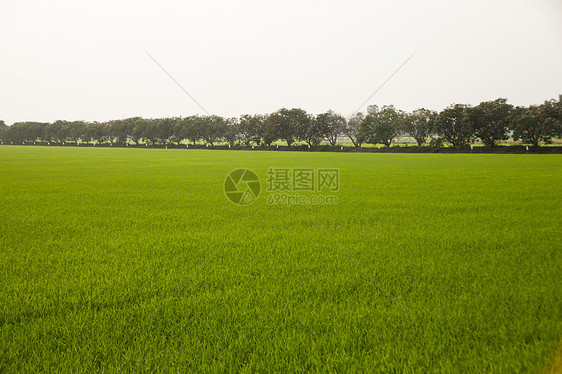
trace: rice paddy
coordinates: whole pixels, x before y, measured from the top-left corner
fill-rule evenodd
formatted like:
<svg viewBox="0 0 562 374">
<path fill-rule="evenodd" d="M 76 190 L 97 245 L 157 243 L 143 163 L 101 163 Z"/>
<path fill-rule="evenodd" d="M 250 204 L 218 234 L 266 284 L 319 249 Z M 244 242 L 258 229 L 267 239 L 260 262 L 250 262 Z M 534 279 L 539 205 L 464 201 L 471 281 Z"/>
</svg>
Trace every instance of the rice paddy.
<svg viewBox="0 0 562 374">
<path fill-rule="evenodd" d="M 540 372 L 551 365 L 562 337 L 562 155 L 393 154 L 329 153 L 1 146 L 0 155 L 0 372 L 397 372 Z M 267 173 L 271 168 L 338 169 L 337 204 L 268 204 Z M 224 193 L 225 178 L 238 167 L 252 169 L 261 179 L 260 197 L 244 205 L 233 204 Z"/>
</svg>

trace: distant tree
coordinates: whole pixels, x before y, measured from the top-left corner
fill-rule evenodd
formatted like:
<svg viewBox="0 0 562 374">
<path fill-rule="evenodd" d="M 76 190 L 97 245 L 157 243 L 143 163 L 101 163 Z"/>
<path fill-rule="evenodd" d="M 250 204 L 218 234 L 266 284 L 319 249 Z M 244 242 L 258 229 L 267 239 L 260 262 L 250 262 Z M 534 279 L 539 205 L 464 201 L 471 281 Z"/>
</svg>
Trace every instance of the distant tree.
<svg viewBox="0 0 562 374">
<path fill-rule="evenodd" d="M 240 139 L 243 145 L 249 146 L 252 141 L 253 141 L 252 137 L 252 133 L 251 122 L 252 116 L 247 114 L 245 114 L 240 116 L 239 123 L 239 127 Z"/>
<path fill-rule="evenodd" d="M 85 143 L 89 143 L 93 140 L 91 126 L 92 128 L 92 123 L 88 122 L 85 122 L 85 127 L 83 137 L 82 135 L 81 141 Z"/>
<path fill-rule="evenodd" d="M 347 123 L 344 117 L 330 110 L 328 112 L 321 114 L 317 116 L 317 121 L 320 125 L 322 132 L 323 137 L 327 139 L 331 146 L 335 146 L 339 137 L 343 132 L 345 128 Z"/>
<path fill-rule="evenodd" d="M 182 141 L 188 137 L 188 133 L 187 129 L 188 123 L 185 119 L 186 118 L 176 118 L 176 120 L 174 124 L 173 133 L 173 138 L 177 145 L 180 145 Z"/>
<path fill-rule="evenodd" d="M 156 137 L 163 145 L 167 145 L 173 138 L 175 123 L 176 122 L 174 118 L 162 118 L 156 120 Z"/>
<path fill-rule="evenodd" d="M 346 122 L 346 124 L 343 129 L 343 133 L 348 137 L 355 147 L 361 147 L 361 142 L 358 136 L 359 131 L 359 127 L 364 118 L 363 113 L 359 112 L 352 115 Z"/>
<path fill-rule="evenodd" d="M 145 119 L 138 117 L 133 120 L 133 127 L 131 131 L 130 139 L 137 145 L 142 141 L 146 139 L 149 125 L 150 125 L 150 120 Z"/>
<path fill-rule="evenodd" d="M 13 136 L 14 143 L 20 143 L 24 141 L 28 142 L 33 141 L 33 126 L 28 122 L 23 122 L 21 123 L 14 123 L 11 127 L 14 133 L 14 138 Z"/>
<path fill-rule="evenodd" d="M 204 129 L 206 124 L 205 118 L 197 115 L 193 116 L 187 117 L 183 119 L 184 127 L 183 126 L 184 132 L 184 137 L 190 141 L 191 141 L 194 146 L 197 142 L 203 138 Z"/>
<path fill-rule="evenodd" d="M 304 110 L 298 108 L 290 109 L 283 108 L 269 115 L 268 120 L 269 124 L 274 128 L 277 134 L 277 137 L 286 141 L 289 147 L 296 141 L 304 140 L 306 137 L 306 132 L 310 124 L 311 118 Z"/>
<path fill-rule="evenodd" d="M 525 144 L 531 145 L 534 147 L 539 147 L 541 141 L 547 144 L 551 143 L 552 139 L 558 133 L 557 122 L 551 116 L 551 109 L 549 105 L 535 106 L 534 105 L 529 107 L 515 107 L 512 126 L 513 128 L 513 137 L 515 141 L 520 140 Z"/>
<path fill-rule="evenodd" d="M 388 106 L 377 112 L 376 113 L 367 115 L 361 123 L 358 137 L 363 141 L 373 144 L 382 144 L 389 148 L 393 140 L 398 136 L 403 120 L 404 114 L 394 109 L 394 107 Z"/>
<path fill-rule="evenodd" d="M 226 125 L 224 133 L 224 139 L 232 146 L 241 139 L 240 138 L 239 122 L 237 118 L 227 118 L 229 119 L 225 119 L 225 125 Z"/>
<path fill-rule="evenodd" d="M 48 129 L 51 124 L 47 122 L 33 122 L 32 139 L 34 141 L 45 141 L 45 135 Z"/>
<path fill-rule="evenodd" d="M 129 118 L 117 120 L 109 121 L 106 126 L 107 135 L 111 143 L 116 143 L 123 144 L 129 140 L 133 138 L 133 133 L 135 129 L 136 121 L 140 119 L 140 117 L 132 117 L 134 118 Z"/>
<path fill-rule="evenodd" d="M 118 142 L 119 137 L 120 125 L 120 120 L 113 120 L 111 121 L 103 122 L 103 129 L 105 136 L 105 140 L 109 141 L 110 144 L 114 144 L 114 143 Z"/>
<path fill-rule="evenodd" d="M 248 146 L 252 143 L 254 143 L 259 146 L 263 140 L 266 124 L 265 126 L 266 117 L 262 115 L 246 115 L 248 114 L 240 116 L 239 127 L 240 136 L 242 143 Z"/>
<path fill-rule="evenodd" d="M 426 140 L 432 133 L 435 120 L 437 113 L 427 109 L 422 108 L 413 111 L 412 113 L 405 115 L 402 125 L 402 132 L 407 135 L 415 139 L 419 147 L 422 146 Z"/>
<path fill-rule="evenodd" d="M 169 139 L 170 142 L 175 142 L 179 145 L 185 138 L 181 136 L 182 134 L 177 132 L 177 129 L 182 126 L 183 120 L 183 118 L 179 117 L 172 117 L 171 119 L 171 123 L 172 127 L 171 132 Z"/>
<path fill-rule="evenodd" d="M 555 111 L 554 111 L 557 122 L 556 136 L 559 138 L 562 138 L 562 93 L 559 97 L 558 100 L 555 105 Z"/>
<path fill-rule="evenodd" d="M 22 125 L 24 123 L 17 123 L 17 122 L 6 128 L 5 133 L 3 137 L 3 141 L 7 143 L 11 143 L 20 144 L 24 141 L 25 141 L 25 136 L 24 129 Z"/>
<path fill-rule="evenodd" d="M 86 143 L 91 141 L 95 143 L 93 144 L 98 144 L 102 143 L 107 140 L 106 130 L 105 123 L 95 122 L 87 123 L 83 139 Z"/>
<path fill-rule="evenodd" d="M 34 142 L 42 138 L 46 128 L 50 125 L 48 123 L 34 122 L 16 122 L 6 130 L 6 140 L 18 144 L 24 142 Z"/>
<path fill-rule="evenodd" d="M 130 117 L 132 118 L 127 118 L 123 120 L 122 121 L 124 128 L 125 126 L 124 134 L 126 135 L 125 138 L 126 141 L 133 140 L 133 132 L 134 132 L 137 121 L 143 119 L 140 117 Z"/>
<path fill-rule="evenodd" d="M 79 143 L 77 142 L 85 136 L 86 128 L 86 122 L 82 121 L 72 121 L 74 122 L 69 122 L 67 125 L 67 140 L 70 141 L 74 142 L 77 144 Z"/>
<path fill-rule="evenodd" d="M 215 115 L 210 115 L 212 116 L 203 117 L 203 125 L 204 123 L 203 132 L 203 138 L 206 142 L 212 146 L 217 142 L 224 138 L 227 129 L 227 125 L 226 120 L 222 117 Z"/>
<path fill-rule="evenodd" d="M 157 143 L 160 137 L 158 126 L 159 119 L 154 119 L 152 118 L 147 120 L 147 125 L 145 130 L 144 137 L 145 142 L 149 143 L 153 145 Z"/>
<path fill-rule="evenodd" d="M 127 136 L 124 126 L 122 124 L 122 120 L 112 120 L 105 123 L 105 131 L 107 138 L 111 144 L 118 143 L 124 143 Z"/>
<path fill-rule="evenodd" d="M 327 127 L 327 121 L 323 121 L 321 116 L 317 116 L 315 117 L 311 116 L 306 129 L 304 136 L 304 140 L 308 145 L 309 147 L 313 147 L 318 145 L 326 138 L 328 130 Z"/>
<path fill-rule="evenodd" d="M 435 125 L 435 130 L 437 134 L 442 140 L 451 144 L 455 148 L 460 148 L 468 146 L 475 138 L 475 134 L 473 125 L 470 119 L 469 112 L 470 106 L 461 104 L 454 104 L 440 112 L 436 118 Z"/>
<path fill-rule="evenodd" d="M 560 95 L 558 100 L 553 99 L 545 101 L 542 105 L 539 106 L 539 115 L 542 121 L 548 123 L 548 126 L 552 127 L 553 131 L 553 137 L 562 137 L 562 104 L 560 100 L 562 100 L 562 95 Z"/>
<path fill-rule="evenodd" d="M 279 138 L 279 137 L 277 129 L 276 129 L 274 124 L 269 120 L 269 117 L 265 117 L 263 123 L 263 127 L 260 132 L 260 134 L 263 144 L 268 147 L 274 142 L 280 139 Z"/>
<path fill-rule="evenodd" d="M 65 141 L 68 135 L 69 126 L 69 122 L 65 120 L 58 120 L 48 125 L 49 126 L 45 129 L 45 133 L 44 135 L 47 141 L 51 141 L 57 143 L 61 143 Z"/>
<path fill-rule="evenodd" d="M 477 106 L 469 109 L 469 116 L 474 127 L 474 135 L 479 138 L 486 146 L 495 147 L 497 142 L 508 139 L 508 135 L 510 123 L 510 114 L 513 108 L 510 104 L 507 104 L 507 100 L 501 98 L 494 101 L 482 102 Z"/>
<path fill-rule="evenodd" d="M 5 141 L 5 137 L 8 130 L 8 127 L 3 120 L 0 120 L 0 142 L 4 142 Z"/>
<path fill-rule="evenodd" d="M 367 114 L 375 114 L 379 111 L 379 107 L 377 105 L 373 104 L 374 105 L 369 105 L 367 108 Z"/>
</svg>

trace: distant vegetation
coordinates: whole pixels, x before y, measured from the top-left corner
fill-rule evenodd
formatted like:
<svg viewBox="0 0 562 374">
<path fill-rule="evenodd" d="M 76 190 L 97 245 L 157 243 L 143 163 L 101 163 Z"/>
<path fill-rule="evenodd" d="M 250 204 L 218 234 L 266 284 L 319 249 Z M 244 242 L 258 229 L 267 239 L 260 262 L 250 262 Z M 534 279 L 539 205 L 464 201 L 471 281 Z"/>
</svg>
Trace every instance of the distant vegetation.
<svg viewBox="0 0 562 374">
<path fill-rule="evenodd" d="M 454 104 L 439 112 L 423 109 L 418 109 L 408 113 L 389 106 L 378 107 L 374 105 L 369 106 L 367 114 L 357 113 L 348 118 L 331 111 L 316 115 L 309 114 L 303 109 L 281 109 L 268 115 L 243 115 L 239 118 L 225 118 L 215 115 L 149 119 L 139 117 L 103 122 L 70 121 L 58 120 L 52 123 L 36 122 L 18 122 L 8 127 L 0 120 L 0 141 L 4 144 L 18 144 L 33 142 L 41 142 L 59 144 L 78 142 L 99 144 L 106 143 L 121 145 L 127 143 L 160 145 L 202 142 L 212 146 L 216 144 L 268 146 L 277 141 L 285 142 L 289 147 L 295 144 L 305 144 L 314 148 L 324 141 L 335 147 L 342 136 L 347 137 L 356 148 L 364 144 L 376 144 L 390 147 L 397 138 L 404 136 L 414 138 L 419 147 L 426 144 L 436 147 L 447 145 L 459 149 L 465 148 L 479 140 L 487 147 L 493 147 L 510 138 L 530 146 L 537 147 L 542 143 L 551 143 L 553 138 L 562 137 L 562 95 L 557 99 L 546 101 L 541 105 L 532 105 L 528 107 L 514 107 L 505 99 L 483 102 L 476 106 Z"/>
</svg>

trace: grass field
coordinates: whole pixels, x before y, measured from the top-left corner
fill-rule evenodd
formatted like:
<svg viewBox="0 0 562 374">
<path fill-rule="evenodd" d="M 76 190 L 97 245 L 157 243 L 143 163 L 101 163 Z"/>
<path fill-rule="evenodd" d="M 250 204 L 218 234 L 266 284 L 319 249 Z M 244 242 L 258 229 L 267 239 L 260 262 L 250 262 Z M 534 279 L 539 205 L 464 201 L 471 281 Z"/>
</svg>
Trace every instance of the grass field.
<svg viewBox="0 0 562 374">
<path fill-rule="evenodd" d="M 542 372 L 554 357 L 562 335 L 562 155 L 367 154 L 128 149 L 0 146 L 0 372 L 60 371 L 187 372 L 199 371 L 240 372 Z M 338 205 L 268 205 L 264 194 L 253 204 L 242 207 L 230 203 L 222 192 L 226 174 L 239 167 L 251 168 L 264 180 L 269 167 L 340 168 Z"/>
</svg>

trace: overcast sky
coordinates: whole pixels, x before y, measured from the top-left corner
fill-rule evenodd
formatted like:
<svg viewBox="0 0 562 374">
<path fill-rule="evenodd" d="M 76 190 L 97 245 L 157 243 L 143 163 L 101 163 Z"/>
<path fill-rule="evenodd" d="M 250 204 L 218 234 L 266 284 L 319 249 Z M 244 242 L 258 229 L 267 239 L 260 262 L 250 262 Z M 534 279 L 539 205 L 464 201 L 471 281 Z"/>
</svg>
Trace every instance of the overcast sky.
<svg viewBox="0 0 562 374">
<path fill-rule="evenodd" d="M 477 104 L 482 101 L 504 97 L 517 106 L 538 103 L 562 93 L 562 0 L 433 0 L 429 1 L 381 0 L 316 1 L 310 0 L 261 1 L 217 0 L 186 1 L 172 0 L 94 0 L 0 0 L 0 118 L 10 124 L 17 121 L 52 121 L 58 119 L 100 121 L 134 116 L 155 117 L 192 115 L 205 112 L 179 88 L 144 51 L 148 51 L 208 112 L 225 116 L 236 116 L 246 113 L 268 113 L 283 107 L 300 107 L 314 114 L 332 109 L 345 115 L 353 113 L 413 52 L 418 51 L 411 59 L 368 104 L 392 104 L 401 109 L 410 110 L 421 107 L 439 110 L 452 103 Z"/>
</svg>

